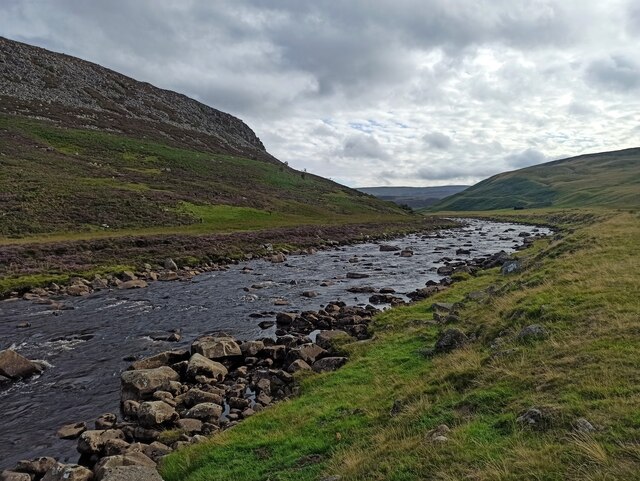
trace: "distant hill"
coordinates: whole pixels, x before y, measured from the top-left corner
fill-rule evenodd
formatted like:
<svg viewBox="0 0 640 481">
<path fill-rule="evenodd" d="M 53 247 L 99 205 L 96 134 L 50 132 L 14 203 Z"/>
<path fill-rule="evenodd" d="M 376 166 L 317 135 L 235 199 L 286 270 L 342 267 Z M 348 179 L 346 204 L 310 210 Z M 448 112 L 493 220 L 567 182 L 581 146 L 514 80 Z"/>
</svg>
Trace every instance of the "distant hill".
<svg viewBox="0 0 640 481">
<path fill-rule="evenodd" d="M 451 185 L 447 186 L 427 187 L 367 187 L 357 188 L 357 190 L 372 195 L 381 199 L 394 202 L 399 205 L 407 205 L 415 209 L 427 207 L 435 203 L 442 198 L 455 194 L 469 187 L 468 186 L 458 185 Z"/>
<path fill-rule="evenodd" d="M 0 37 L 0 238 L 71 232 L 112 232 L 130 229 L 132 234 L 155 228 L 154 233 L 181 233 L 274 227 L 307 223 L 364 221 L 382 216 L 405 216 L 401 209 L 321 177 L 292 169 L 269 154 L 256 134 L 241 120 L 182 95 L 140 82 L 90 62 Z"/>
<path fill-rule="evenodd" d="M 510 172 L 498 174 L 452 196 L 448 197 L 433 205 L 429 210 L 451 210 L 456 211 L 522 208 L 599 206 L 616 207 L 640 207 L 640 147 L 622 150 L 584 155 L 550 162 Z"/>
</svg>

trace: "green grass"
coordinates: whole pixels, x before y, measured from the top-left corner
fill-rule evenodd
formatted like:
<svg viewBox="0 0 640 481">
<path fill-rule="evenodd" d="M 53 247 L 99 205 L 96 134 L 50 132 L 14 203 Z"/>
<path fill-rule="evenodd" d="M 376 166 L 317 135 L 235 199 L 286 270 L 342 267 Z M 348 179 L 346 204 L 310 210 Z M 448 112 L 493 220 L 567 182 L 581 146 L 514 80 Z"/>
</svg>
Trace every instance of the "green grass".
<svg viewBox="0 0 640 481">
<path fill-rule="evenodd" d="M 525 208 L 601 206 L 608 207 L 619 207 L 640 206 L 640 149 L 628 149 L 619 151 L 587 155 L 542 164 L 511 172 L 502 173 L 485 180 L 455 195 L 448 197 L 428 209 L 431 211 L 460 211 L 507 209 L 516 207 Z"/>
<path fill-rule="evenodd" d="M 563 226 L 563 239 L 539 241 L 534 248 L 519 254 L 527 268 L 518 275 L 502 276 L 497 269 L 485 271 L 424 302 L 383 312 L 375 320 L 375 341 L 347 345 L 351 362 L 335 373 L 303 377 L 301 396 L 269 409 L 210 439 L 208 443 L 181 450 L 166 459 L 161 472 L 167 481 L 242 480 L 316 480 L 331 474 L 340 474 L 343 480 L 588 480 L 640 479 L 640 350 L 637 345 L 640 298 L 640 263 L 636 241 L 640 235 L 640 219 L 637 213 L 609 211 L 523 212 L 523 219 L 536 219 Z M 478 337 L 469 347 L 426 359 L 421 351 L 432 346 L 439 329 L 431 323 L 430 304 L 435 301 L 464 301 L 459 328 Z M 533 405 L 544 409 L 551 422 L 545 430 L 532 430 L 516 423 L 517 416 Z M 516 342 L 515 333 L 530 323 L 542 324 L 551 333 L 548 340 L 524 344 Z M 451 428 L 448 442 L 436 445 L 427 439 L 427 432 L 443 422 Z M 593 434 L 576 434 L 571 427 L 578 417 L 585 417 L 600 429 Z M 479 301 L 465 301 L 466 293 L 489 288 L 494 293 Z M 510 354 L 491 358 L 496 337 L 503 337 L 501 350 L 514 349 Z M 395 399 L 404 404 L 399 416 L 388 414 Z M 320 463 L 305 465 L 301 460 L 312 454 L 320 456 Z"/>
</svg>

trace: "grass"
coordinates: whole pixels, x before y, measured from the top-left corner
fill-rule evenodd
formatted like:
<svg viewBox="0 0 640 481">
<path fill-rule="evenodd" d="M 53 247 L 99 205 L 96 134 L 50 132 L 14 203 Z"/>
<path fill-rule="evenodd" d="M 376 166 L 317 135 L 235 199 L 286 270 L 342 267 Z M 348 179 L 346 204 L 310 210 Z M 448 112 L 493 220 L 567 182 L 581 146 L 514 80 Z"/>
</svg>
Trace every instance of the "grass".
<svg viewBox="0 0 640 481">
<path fill-rule="evenodd" d="M 538 242 L 534 248 L 519 254 L 527 268 L 519 274 L 504 277 L 496 269 L 483 272 L 424 302 L 383 312 L 375 320 L 375 341 L 346 345 L 351 361 L 338 372 L 303 377 L 301 396 L 264 411 L 202 444 L 178 451 L 166 459 L 161 472 L 167 481 L 234 480 L 315 480 L 338 473 L 344 481 L 365 480 L 592 480 L 640 480 L 640 351 L 637 347 L 640 279 L 637 240 L 640 235 L 639 214 L 621 211 L 522 212 L 522 219 L 539 219 L 561 226 L 563 238 Z M 478 339 L 466 348 L 433 357 L 423 357 L 422 350 L 432 346 L 439 330 L 432 322 L 430 306 L 433 301 L 464 301 L 459 328 Z M 542 324 L 551 334 L 547 340 L 523 344 L 514 337 L 521 328 L 532 323 Z M 532 405 L 543 410 L 549 423 L 542 429 L 526 428 L 515 419 Z M 451 427 L 448 443 L 430 442 L 427 432 L 443 423 Z M 577 433 L 573 427 L 578 417 L 585 417 L 599 429 L 592 433 Z M 466 300 L 468 292 L 486 290 L 492 294 L 477 301 Z M 397 399 L 403 407 L 398 415 L 390 416 L 390 408 Z M 503 355 L 494 356 L 496 343 Z"/>
<path fill-rule="evenodd" d="M 502 173 L 485 180 L 457 194 L 450 196 L 430 207 L 430 211 L 453 211 L 490 210 L 511 208 L 576 207 L 594 206 L 621 207 L 640 206 L 640 148 L 580 156 L 538 165 L 511 172 Z"/>
</svg>

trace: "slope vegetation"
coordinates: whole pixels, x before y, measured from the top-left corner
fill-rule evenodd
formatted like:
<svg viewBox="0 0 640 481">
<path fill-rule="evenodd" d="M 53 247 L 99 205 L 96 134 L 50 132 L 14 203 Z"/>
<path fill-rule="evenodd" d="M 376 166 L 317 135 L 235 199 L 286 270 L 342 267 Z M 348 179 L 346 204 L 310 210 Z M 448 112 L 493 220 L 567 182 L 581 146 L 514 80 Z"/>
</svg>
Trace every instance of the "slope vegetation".
<svg viewBox="0 0 640 481">
<path fill-rule="evenodd" d="M 640 148 L 630 149 L 586 155 L 555 161 L 497 175 L 481 182 L 460 193 L 444 199 L 429 209 L 436 211 L 485 210 L 515 208 L 569 207 L 600 206 L 613 207 L 640 206 Z"/>
</svg>

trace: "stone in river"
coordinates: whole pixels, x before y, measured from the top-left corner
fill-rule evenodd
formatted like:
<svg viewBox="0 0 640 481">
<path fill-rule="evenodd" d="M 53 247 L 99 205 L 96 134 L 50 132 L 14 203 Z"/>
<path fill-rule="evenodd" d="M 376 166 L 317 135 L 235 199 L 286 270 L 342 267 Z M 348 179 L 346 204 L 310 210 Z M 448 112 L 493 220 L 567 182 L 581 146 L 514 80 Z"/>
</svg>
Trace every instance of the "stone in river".
<svg viewBox="0 0 640 481">
<path fill-rule="evenodd" d="M 75 439 L 79 437 L 83 432 L 87 430 L 87 423 L 83 422 L 64 425 L 57 431 L 57 436 L 61 439 Z"/>
<path fill-rule="evenodd" d="M 12 350 L 11 349 L 0 351 L 0 376 L 2 376 L 13 379 L 26 378 L 36 374 L 40 373 L 42 369 L 39 366 Z"/>
<path fill-rule="evenodd" d="M 348 272 L 346 276 L 347 278 L 352 279 L 361 279 L 370 277 L 370 275 L 368 274 L 356 272 Z"/>
<path fill-rule="evenodd" d="M 153 369 L 145 369 L 123 372 L 121 376 L 121 382 L 122 386 L 121 395 L 121 399 L 123 402 L 127 400 L 137 400 L 150 395 L 157 390 L 166 390 L 171 381 L 179 381 L 180 377 L 178 373 L 169 367 L 163 366 Z"/>
</svg>

